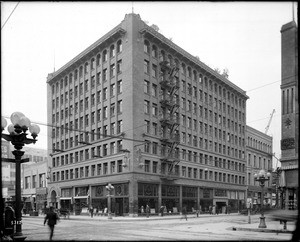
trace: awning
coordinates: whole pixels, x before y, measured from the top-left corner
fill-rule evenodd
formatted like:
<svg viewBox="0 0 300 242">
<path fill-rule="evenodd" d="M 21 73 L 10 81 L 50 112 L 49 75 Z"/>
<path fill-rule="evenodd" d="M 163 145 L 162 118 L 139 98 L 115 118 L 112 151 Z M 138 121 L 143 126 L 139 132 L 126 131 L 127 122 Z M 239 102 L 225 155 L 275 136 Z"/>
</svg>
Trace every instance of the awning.
<svg viewBox="0 0 300 242">
<path fill-rule="evenodd" d="M 87 199 L 89 197 L 87 196 L 78 196 L 74 197 L 74 199 Z"/>
<path fill-rule="evenodd" d="M 72 197 L 60 197 L 60 200 L 72 200 Z"/>
<path fill-rule="evenodd" d="M 298 164 L 294 164 L 294 165 L 285 166 L 281 166 L 280 169 L 283 170 L 289 170 L 298 169 Z"/>
</svg>

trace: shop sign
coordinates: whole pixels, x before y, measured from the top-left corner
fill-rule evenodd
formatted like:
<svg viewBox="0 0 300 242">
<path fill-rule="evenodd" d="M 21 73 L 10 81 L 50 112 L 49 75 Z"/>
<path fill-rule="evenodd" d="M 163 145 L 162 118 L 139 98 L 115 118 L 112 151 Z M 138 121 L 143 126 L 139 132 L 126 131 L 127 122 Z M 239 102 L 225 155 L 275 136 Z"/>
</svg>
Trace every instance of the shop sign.
<svg viewBox="0 0 300 242">
<path fill-rule="evenodd" d="M 179 197 L 179 187 L 175 186 L 169 186 L 165 185 L 167 186 L 162 186 L 162 196 L 173 197 Z"/>
<path fill-rule="evenodd" d="M 61 196 L 64 197 L 72 197 L 73 195 L 73 189 L 71 188 L 63 188 L 65 189 L 61 189 Z"/>
<path fill-rule="evenodd" d="M 226 190 L 216 189 L 215 192 L 215 196 L 218 197 L 226 197 Z"/>
<path fill-rule="evenodd" d="M 203 198 L 211 198 L 211 189 L 203 189 Z"/>
<path fill-rule="evenodd" d="M 42 187 L 40 188 L 36 188 L 36 194 L 47 194 L 47 188 L 46 187 Z"/>
<path fill-rule="evenodd" d="M 42 202 L 46 200 L 47 200 L 47 195 L 45 194 L 36 194 L 36 200 L 37 202 L 42 201 Z"/>
</svg>

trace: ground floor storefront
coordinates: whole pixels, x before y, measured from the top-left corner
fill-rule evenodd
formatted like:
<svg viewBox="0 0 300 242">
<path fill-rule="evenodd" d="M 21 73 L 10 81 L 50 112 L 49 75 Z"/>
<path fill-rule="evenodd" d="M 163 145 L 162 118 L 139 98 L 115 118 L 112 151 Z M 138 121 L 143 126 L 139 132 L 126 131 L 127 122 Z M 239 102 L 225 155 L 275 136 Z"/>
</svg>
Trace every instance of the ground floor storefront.
<svg viewBox="0 0 300 242">
<path fill-rule="evenodd" d="M 105 215 L 110 211 L 115 216 L 133 216 L 146 215 L 146 206 L 149 206 L 149 215 L 163 213 L 164 214 L 180 214 L 185 206 L 188 213 L 208 213 L 211 207 L 213 213 L 219 213 L 236 212 L 245 207 L 245 191 L 243 187 L 240 189 L 217 188 L 201 186 L 196 186 L 181 184 L 165 184 L 161 182 L 131 181 L 124 182 L 111 182 L 113 189 L 108 192 L 107 184 L 87 185 L 63 187 L 51 187 L 48 198 L 49 206 L 53 206 L 59 209 L 67 210 L 76 215 L 84 213 L 90 214 L 92 210 L 94 214 Z"/>
</svg>

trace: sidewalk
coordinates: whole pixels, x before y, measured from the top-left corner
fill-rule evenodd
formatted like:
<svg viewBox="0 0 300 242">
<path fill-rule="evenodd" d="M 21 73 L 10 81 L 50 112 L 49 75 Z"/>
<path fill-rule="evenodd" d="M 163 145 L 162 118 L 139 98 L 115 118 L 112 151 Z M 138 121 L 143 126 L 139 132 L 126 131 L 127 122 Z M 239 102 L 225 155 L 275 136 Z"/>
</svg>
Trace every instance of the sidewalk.
<svg viewBox="0 0 300 242">
<path fill-rule="evenodd" d="M 285 225 L 282 223 L 281 225 L 279 221 L 269 220 L 267 217 L 265 220 L 266 228 L 259 228 L 259 217 L 255 217 L 255 219 L 252 219 L 250 225 L 248 222 L 242 223 L 236 226 L 230 227 L 229 230 L 232 230 L 237 231 L 235 230 L 244 231 L 262 232 L 275 233 L 293 233 L 296 227 L 295 222 L 287 222 L 286 224 L 286 228 L 284 231 L 283 227 Z"/>
<path fill-rule="evenodd" d="M 292 233 L 295 229 L 295 222 L 287 222 L 287 229 L 283 231 L 283 225 L 278 221 L 269 220 L 267 216 L 265 221 L 268 228 L 258 228 L 259 224 L 259 219 L 260 215 L 252 215 L 250 225 L 248 222 L 248 216 L 240 215 L 237 213 L 233 213 L 229 215 L 227 214 L 212 215 L 208 214 L 200 214 L 198 218 L 195 214 L 189 214 L 187 219 L 200 219 L 202 218 L 222 216 L 222 217 L 239 216 L 243 219 L 237 226 L 230 226 L 226 229 L 237 231 L 237 230 L 242 231 L 264 232 L 275 233 Z M 70 215 L 69 218 L 61 217 L 62 220 L 87 220 L 91 221 L 95 220 L 104 221 L 133 221 L 168 220 L 180 220 L 182 217 L 182 215 L 148 216 L 150 217 L 148 218 L 145 216 L 139 216 L 135 217 L 129 216 L 113 216 L 112 219 L 108 219 L 108 216 L 95 216 L 91 217 L 87 215 Z M 23 219 L 32 218 L 38 218 L 43 219 L 44 215 L 35 216 L 23 215 Z"/>
</svg>

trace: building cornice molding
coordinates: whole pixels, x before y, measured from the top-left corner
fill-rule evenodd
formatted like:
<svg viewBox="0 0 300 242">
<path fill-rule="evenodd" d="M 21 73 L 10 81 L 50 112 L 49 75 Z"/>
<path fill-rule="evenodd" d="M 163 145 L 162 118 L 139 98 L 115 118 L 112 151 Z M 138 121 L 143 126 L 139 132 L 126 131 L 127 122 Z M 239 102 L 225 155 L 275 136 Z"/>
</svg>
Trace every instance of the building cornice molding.
<svg viewBox="0 0 300 242">
<path fill-rule="evenodd" d="M 231 82 L 226 78 L 220 74 L 215 71 L 211 68 L 202 62 L 194 56 L 193 56 L 171 41 L 156 31 L 152 28 L 148 26 L 145 26 L 144 28 L 139 31 L 143 35 L 149 35 L 155 38 L 161 42 L 161 43 L 166 45 L 169 49 L 171 49 L 175 52 L 180 53 L 181 57 L 186 59 L 196 66 L 199 67 L 205 71 L 210 75 L 222 81 L 235 91 L 244 96 L 244 98 L 248 99 L 250 97 L 246 95 L 246 91 L 243 90 Z"/>
<path fill-rule="evenodd" d="M 51 73 L 49 73 L 47 79 L 47 83 L 51 84 L 54 80 L 60 79 L 68 70 L 74 68 L 74 66 L 79 65 L 83 63 L 82 59 L 90 55 L 94 55 L 94 53 L 98 52 L 100 48 L 104 46 L 109 40 L 114 38 L 118 38 L 124 35 L 126 32 L 121 26 L 121 24 L 117 26 L 109 32 L 95 42 L 70 61 L 55 72 Z"/>
</svg>

